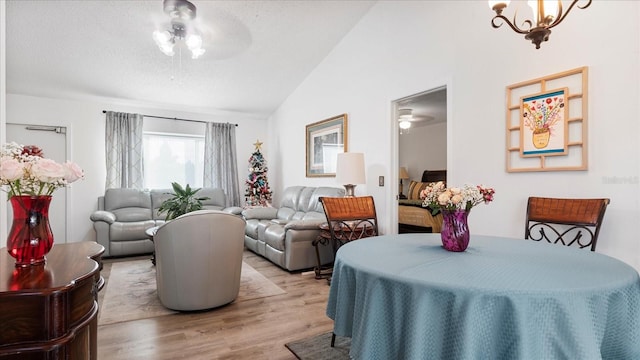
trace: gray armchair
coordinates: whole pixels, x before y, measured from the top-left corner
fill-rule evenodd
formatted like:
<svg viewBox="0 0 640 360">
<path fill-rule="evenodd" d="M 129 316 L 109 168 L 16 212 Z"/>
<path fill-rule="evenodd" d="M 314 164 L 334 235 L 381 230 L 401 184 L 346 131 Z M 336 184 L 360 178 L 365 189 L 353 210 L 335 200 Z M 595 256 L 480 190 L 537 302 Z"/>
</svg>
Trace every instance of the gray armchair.
<svg viewBox="0 0 640 360">
<path fill-rule="evenodd" d="M 150 193 L 134 189 L 120 188 L 116 189 L 107 189 L 104 196 L 98 198 L 98 210 L 91 214 L 90 218 L 93 222 L 96 233 L 96 241 L 105 247 L 104 257 L 134 255 L 149 253 L 153 252 L 153 244 L 145 233 L 146 229 L 153 227 L 162 222 L 156 212 L 152 212 L 153 207 Z"/>
<path fill-rule="evenodd" d="M 190 311 L 208 309 L 228 304 L 236 298 L 239 292 L 242 263 L 245 221 L 240 217 L 225 212 L 213 210 L 199 210 L 181 216 L 161 226 L 153 237 L 156 251 L 156 271 L 157 291 L 160 301 L 165 307 L 180 311 Z"/>
</svg>

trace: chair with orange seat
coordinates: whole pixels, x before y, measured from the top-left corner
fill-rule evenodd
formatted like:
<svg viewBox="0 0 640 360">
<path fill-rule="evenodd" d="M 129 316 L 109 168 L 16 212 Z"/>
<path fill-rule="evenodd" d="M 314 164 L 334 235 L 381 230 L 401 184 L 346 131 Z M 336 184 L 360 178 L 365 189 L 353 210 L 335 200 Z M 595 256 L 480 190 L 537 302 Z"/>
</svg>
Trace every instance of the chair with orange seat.
<svg viewBox="0 0 640 360">
<path fill-rule="evenodd" d="M 544 240 L 550 243 L 583 248 L 589 247 L 591 251 L 595 251 L 600 229 L 607 206 L 610 202 L 608 198 L 574 199 L 529 197 L 528 202 L 525 229 L 525 239 L 540 241 Z"/>
</svg>

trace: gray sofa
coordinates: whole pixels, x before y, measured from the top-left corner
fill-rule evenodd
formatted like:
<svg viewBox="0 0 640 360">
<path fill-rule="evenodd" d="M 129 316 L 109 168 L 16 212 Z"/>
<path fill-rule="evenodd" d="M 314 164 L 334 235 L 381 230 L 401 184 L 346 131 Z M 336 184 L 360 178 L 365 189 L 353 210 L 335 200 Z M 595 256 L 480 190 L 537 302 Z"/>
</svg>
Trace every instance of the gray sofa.
<svg viewBox="0 0 640 360">
<path fill-rule="evenodd" d="M 316 239 L 320 232 L 319 227 L 326 219 L 322 205 L 319 200 L 320 196 L 333 197 L 342 197 L 345 193 L 344 189 L 325 187 L 315 187 L 294 186 L 285 189 L 278 207 L 245 209 L 242 213 L 246 221 L 245 232 L 245 246 L 250 250 L 266 258 L 286 270 L 293 271 L 311 268 L 317 265 L 315 249 L 311 242 Z M 330 245 L 320 245 L 321 263 L 326 264 L 333 261 L 333 252 Z"/>
<path fill-rule="evenodd" d="M 120 188 L 116 189 L 107 189 L 104 196 L 98 198 L 98 209 L 89 217 L 93 221 L 97 242 L 105 247 L 103 257 L 124 256 L 153 253 L 154 245 L 145 232 L 149 228 L 163 224 L 166 214 L 159 214 L 158 209 L 164 200 L 170 197 L 171 189 L 160 189 L 145 191 L 134 189 Z M 242 209 L 238 207 L 225 208 L 226 198 L 223 189 L 211 188 L 202 188 L 196 195 L 200 197 L 207 197 L 211 199 L 203 201 L 203 209 L 210 210 L 220 210 L 237 215 L 241 213 Z"/>
</svg>

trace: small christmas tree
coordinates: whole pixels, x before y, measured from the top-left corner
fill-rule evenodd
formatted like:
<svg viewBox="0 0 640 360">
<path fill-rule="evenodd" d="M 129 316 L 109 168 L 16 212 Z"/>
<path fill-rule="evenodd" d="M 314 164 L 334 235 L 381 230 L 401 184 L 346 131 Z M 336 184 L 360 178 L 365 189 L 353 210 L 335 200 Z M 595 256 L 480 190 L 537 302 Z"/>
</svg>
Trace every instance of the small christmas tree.
<svg viewBox="0 0 640 360">
<path fill-rule="evenodd" d="M 256 206 L 269 206 L 271 199 L 271 191 L 268 183 L 266 162 L 261 151 L 262 142 L 258 141 L 254 143 L 255 149 L 248 161 L 249 163 L 249 173 L 245 183 L 247 187 L 245 195 L 245 202 L 247 207 Z"/>
</svg>

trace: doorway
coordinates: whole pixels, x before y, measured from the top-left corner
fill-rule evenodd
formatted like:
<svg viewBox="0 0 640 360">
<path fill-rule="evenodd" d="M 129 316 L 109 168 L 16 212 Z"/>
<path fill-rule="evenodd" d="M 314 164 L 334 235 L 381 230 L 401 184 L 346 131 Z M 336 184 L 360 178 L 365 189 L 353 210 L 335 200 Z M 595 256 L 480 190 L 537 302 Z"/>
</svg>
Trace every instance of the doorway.
<svg viewBox="0 0 640 360">
<path fill-rule="evenodd" d="M 434 173 L 446 178 L 448 163 L 448 121 L 449 107 L 447 103 L 447 85 L 400 98 L 393 102 L 394 113 L 392 122 L 397 134 L 396 164 L 398 171 L 398 189 L 395 198 L 400 206 L 395 207 L 398 221 L 394 225 L 403 232 L 428 232 L 433 230 L 429 223 L 430 216 L 422 216 L 421 211 L 428 211 L 420 208 L 419 190 L 417 186 L 410 187 L 412 183 L 430 182 Z M 429 180 L 424 180 L 425 171 L 429 171 Z M 413 209 L 406 208 L 411 205 Z"/>
<path fill-rule="evenodd" d="M 59 163 L 64 163 L 67 158 L 67 144 L 66 127 L 58 126 L 28 125 L 26 124 L 6 123 L 6 138 L 7 142 L 14 142 L 25 145 L 36 145 L 43 150 L 44 157 L 54 160 Z M 49 216 L 50 224 L 56 243 L 66 243 L 69 235 L 67 231 L 68 213 L 68 188 L 59 188 L 54 193 L 49 210 Z M 7 206 L 8 224 L 11 225 L 13 215 L 11 206 Z"/>
</svg>

